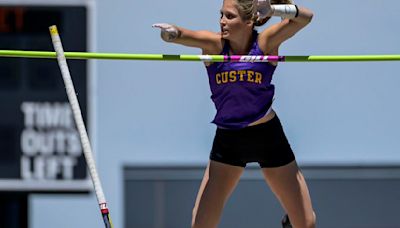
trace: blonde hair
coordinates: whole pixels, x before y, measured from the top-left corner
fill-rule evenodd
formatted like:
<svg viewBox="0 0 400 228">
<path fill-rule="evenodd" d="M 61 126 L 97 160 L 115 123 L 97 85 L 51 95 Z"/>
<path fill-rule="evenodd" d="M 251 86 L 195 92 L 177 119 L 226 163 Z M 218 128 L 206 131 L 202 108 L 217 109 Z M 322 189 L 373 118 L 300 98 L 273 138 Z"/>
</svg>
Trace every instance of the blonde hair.
<svg viewBox="0 0 400 228">
<path fill-rule="evenodd" d="M 237 6 L 243 20 L 253 20 L 255 26 L 261 26 L 265 24 L 269 19 L 270 18 L 266 18 L 261 21 L 257 20 L 257 14 L 256 1 L 258 0 L 235 0 L 237 4 Z M 294 4 L 294 0 L 270 0 L 271 4 Z"/>
</svg>

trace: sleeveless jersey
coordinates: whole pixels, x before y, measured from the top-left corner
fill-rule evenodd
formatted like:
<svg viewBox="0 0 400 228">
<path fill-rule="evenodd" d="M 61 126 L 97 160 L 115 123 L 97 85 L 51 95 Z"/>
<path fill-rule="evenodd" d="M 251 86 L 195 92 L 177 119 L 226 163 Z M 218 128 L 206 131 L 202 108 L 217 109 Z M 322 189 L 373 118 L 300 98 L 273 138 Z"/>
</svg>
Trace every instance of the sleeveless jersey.
<svg viewBox="0 0 400 228">
<path fill-rule="evenodd" d="M 276 66 L 269 63 L 233 62 L 215 62 L 206 67 L 209 79 L 210 88 L 212 94 L 211 98 L 215 105 L 217 112 L 213 122 L 219 127 L 231 129 L 238 129 L 246 127 L 251 123 L 263 117 L 267 112 L 271 106 L 275 90 L 274 86 L 271 82 Z M 253 30 L 253 35 L 251 49 L 247 55 L 264 55 L 257 42 L 258 33 Z M 221 55 L 229 55 L 229 42 L 226 40 Z"/>
</svg>

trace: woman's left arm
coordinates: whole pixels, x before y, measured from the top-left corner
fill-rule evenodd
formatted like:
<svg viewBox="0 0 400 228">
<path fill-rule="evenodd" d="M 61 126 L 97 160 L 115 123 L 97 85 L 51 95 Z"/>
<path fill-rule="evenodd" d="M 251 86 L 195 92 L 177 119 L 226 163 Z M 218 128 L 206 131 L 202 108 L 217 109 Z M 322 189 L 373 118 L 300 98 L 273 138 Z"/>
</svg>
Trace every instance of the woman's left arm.
<svg viewBox="0 0 400 228">
<path fill-rule="evenodd" d="M 289 19 L 285 19 L 281 21 L 281 22 L 271 26 L 260 33 L 259 46 L 268 54 L 273 50 L 277 50 L 282 43 L 293 36 L 299 31 L 303 28 L 310 23 L 313 17 L 313 12 L 307 8 L 301 7 L 296 6 L 297 12 L 295 17 Z"/>
</svg>

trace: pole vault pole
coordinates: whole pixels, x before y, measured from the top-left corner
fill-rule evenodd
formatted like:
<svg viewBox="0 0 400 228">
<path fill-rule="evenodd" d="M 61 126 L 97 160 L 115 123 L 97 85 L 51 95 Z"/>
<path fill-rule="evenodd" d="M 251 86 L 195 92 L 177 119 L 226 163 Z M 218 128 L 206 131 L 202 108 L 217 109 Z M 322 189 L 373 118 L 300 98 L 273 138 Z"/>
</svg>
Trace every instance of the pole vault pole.
<svg viewBox="0 0 400 228">
<path fill-rule="evenodd" d="M 80 136 L 84 154 L 91 178 L 94 186 L 95 192 L 98 202 L 104 223 L 106 228 L 111 228 L 113 227 L 110 216 L 103 190 L 97 170 L 92 150 L 89 139 L 83 119 L 77 96 L 74 87 L 70 73 L 64 53 L 61 40 L 56 26 L 52 26 L 49 28 L 54 48 L 57 54 L 57 58 L 64 82 L 76 125 L 78 129 Z"/>
</svg>

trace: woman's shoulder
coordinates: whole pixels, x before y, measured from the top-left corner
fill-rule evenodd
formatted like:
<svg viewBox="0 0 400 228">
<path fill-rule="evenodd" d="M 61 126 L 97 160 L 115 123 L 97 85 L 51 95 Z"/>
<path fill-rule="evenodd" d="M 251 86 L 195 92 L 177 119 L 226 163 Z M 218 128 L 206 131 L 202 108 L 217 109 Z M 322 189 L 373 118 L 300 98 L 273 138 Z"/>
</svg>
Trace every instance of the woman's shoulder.
<svg viewBox="0 0 400 228">
<path fill-rule="evenodd" d="M 221 54 L 222 51 L 225 44 L 225 42 L 221 37 L 221 33 L 219 32 L 204 31 L 204 36 L 208 38 L 204 41 L 210 44 L 205 46 L 207 47 L 203 49 L 203 54 L 208 55 L 216 55 Z"/>
<path fill-rule="evenodd" d="M 278 50 L 279 47 L 274 46 L 270 41 L 271 41 L 271 35 L 273 32 L 274 28 L 273 27 L 269 27 L 267 28 L 258 34 L 257 41 L 258 46 L 262 52 L 266 55 L 272 55 L 277 54 Z"/>
<path fill-rule="evenodd" d="M 215 36 L 213 41 L 214 45 L 210 45 L 210 48 L 208 49 L 203 49 L 202 52 L 203 55 L 224 55 L 229 54 L 225 52 L 229 52 L 229 42 L 227 42 L 224 38 L 223 40 L 220 33 L 214 33 L 218 35 L 217 36 L 216 38 Z M 206 67 L 211 67 L 209 66 L 216 65 L 211 62 L 206 62 L 204 63 Z"/>
<path fill-rule="evenodd" d="M 279 47 L 272 47 L 268 45 L 268 41 L 269 41 L 268 37 L 263 36 L 263 34 L 261 33 L 257 33 L 256 43 L 254 52 L 255 52 L 256 55 L 270 55 L 275 56 L 279 55 Z M 275 62 L 270 62 L 271 65 L 276 66 L 277 66 L 277 63 Z M 264 29 L 263 33 L 265 31 Z"/>
</svg>

